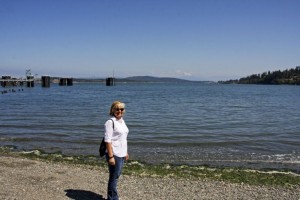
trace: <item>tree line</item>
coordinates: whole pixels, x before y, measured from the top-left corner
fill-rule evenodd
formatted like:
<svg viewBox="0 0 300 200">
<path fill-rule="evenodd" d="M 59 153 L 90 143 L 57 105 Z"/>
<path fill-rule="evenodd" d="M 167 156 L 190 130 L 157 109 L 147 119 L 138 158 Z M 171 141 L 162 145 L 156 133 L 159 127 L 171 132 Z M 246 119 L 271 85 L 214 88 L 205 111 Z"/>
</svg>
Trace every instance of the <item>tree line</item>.
<svg viewBox="0 0 300 200">
<path fill-rule="evenodd" d="M 263 74 L 253 74 L 249 76 L 234 80 L 220 81 L 217 83 L 230 84 L 278 84 L 276 85 L 283 84 L 296 85 L 300 85 L 300 66 L 296 66 L 298 67 L 287 69 L 283 71 L 280 70 L 271 72 L 270 71 L 262 73 Z"/>
</svg>

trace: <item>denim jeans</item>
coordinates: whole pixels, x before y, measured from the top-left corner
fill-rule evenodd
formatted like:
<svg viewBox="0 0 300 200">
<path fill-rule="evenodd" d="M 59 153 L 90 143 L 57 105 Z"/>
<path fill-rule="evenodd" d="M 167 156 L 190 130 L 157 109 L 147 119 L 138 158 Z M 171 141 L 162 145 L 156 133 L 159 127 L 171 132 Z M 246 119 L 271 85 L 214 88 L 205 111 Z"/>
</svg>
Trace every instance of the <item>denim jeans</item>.
<svg viewBox="0 0 300 200">
<path fill-rule="evenodd" d="M 108 187 L 107 194 L 107 200 L 117 200 L 119 199 L 117 189 L 118 178 L 120 177 L 124 163 L 125 159 L 125 157 L 120 157 L 114 156 L 115 161 L 115 165 L 109 165 L 108 163 L 109 173 Z M 108 160 L 108 157 L 107 158 Z"/>
</svg>

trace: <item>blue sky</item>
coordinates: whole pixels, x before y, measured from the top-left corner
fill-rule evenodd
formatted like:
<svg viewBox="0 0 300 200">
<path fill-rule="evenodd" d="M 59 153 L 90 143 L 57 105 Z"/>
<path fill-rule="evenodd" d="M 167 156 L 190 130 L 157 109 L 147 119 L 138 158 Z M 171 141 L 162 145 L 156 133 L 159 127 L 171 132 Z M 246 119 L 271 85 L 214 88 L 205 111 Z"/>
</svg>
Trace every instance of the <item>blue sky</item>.
<svg viewBox="0 0 300 200">
<path fill-rule="evenodd" d="M 225 80 L 233 78 L 238 78 L 257 73 L 293 68 L 300 65 L 300 0 L 294 0 L 124 0 L 0 0 L 0 75 L 25 76 L 25 69 L 31 69 L 32 74 L 67 77 L 107 77 L 113 74 L 117 77 L 140 76 L 146 75 L 162 77 L 175 77 L 196 80 Z"/>
</svg>

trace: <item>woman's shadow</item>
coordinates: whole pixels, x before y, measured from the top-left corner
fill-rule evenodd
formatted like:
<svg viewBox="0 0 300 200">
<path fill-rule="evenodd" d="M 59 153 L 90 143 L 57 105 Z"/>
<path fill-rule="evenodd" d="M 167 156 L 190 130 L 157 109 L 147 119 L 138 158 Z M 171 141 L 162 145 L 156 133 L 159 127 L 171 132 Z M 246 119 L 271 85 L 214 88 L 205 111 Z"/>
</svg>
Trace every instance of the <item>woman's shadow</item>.
<svg viewBox="0 0 300 200">
<path fill-rule="evenodd" d="M 66 195 L 66 196 L 72 199 L 77 200 L 106 200 L 103 196 L 90 191 L 83 190 L 79 190 L 67 189 L 66 191 L 65 189 Z"/>
</svg>

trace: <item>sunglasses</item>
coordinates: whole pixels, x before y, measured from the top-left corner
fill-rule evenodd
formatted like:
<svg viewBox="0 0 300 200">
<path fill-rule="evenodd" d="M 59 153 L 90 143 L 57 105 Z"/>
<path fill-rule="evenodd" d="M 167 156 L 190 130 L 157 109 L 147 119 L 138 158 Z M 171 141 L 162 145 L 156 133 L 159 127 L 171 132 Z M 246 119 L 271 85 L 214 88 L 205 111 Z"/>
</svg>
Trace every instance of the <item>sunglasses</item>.
<svg viewBox="0 0 300 200">
<path fill-rule="evenodd" d="M 124 108 L 116 108 L 115 111 L 124 111 Z"/>
</svg>

